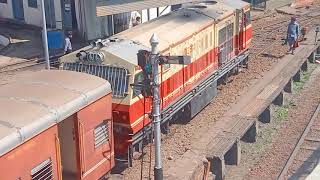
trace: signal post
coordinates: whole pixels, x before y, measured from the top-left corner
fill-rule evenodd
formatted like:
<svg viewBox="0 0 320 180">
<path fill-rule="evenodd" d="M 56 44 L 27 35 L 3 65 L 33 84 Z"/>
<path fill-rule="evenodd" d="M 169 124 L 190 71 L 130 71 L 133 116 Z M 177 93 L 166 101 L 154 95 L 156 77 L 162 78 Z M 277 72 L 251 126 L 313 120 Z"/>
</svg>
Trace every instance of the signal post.
<svg viewBox="0 0 320 180">
<path fill-rule="evenodd" d="M 153 121 L 154 134 L 155 150 L 155 156 L 154 177 L 155 180 L 163 180 L 163 173 L 161 155 L 161 110 L 160 106 L 161 102 L 160 94 L 159 71 L 159 65 L 168 64 L 179 64 L 186 65 L 191 63 L 191 56 L 160 56 L 160 55 L 157 49 L 157 45 L 159 44 L 159 40 L 155 34 L 153 34 L 150 40 L 151 48 L 151 52 L 144 50 L 140 50 L 138 54 L 138 65 L 142 68 L 144 75 L 144 82 L 141 84 L 134 84 L 132 85 L 141 88 L 144 96 L 151 96 L 153 99 L 152 115 Z"/>
</svg>

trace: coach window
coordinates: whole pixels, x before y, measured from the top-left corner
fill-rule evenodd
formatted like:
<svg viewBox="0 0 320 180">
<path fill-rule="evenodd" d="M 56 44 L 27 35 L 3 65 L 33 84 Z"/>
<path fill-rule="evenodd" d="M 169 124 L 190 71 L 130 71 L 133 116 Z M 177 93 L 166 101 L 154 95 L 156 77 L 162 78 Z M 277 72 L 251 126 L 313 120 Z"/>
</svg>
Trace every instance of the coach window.
<svg viewBox="0 0 320 180">
<path fill-rule="evenodd" d="M 28 0 L 28 6 L 33 8 L 37 8 L 37 0 Z"/>
<path fill-rule="evenodd" d="M 7 0 L 0 0 L 0 3 L 7 3 Z"/>
<path fill-rule="evenodd" d="M 244 18 L 245 16 L 245 24 L 247 25 L 251 24 L 251 15 L 249 10 L 247 13 L 246 11 Z"/>
<path fill-rule="evenodd" d="M 205 39 L 205 49 L 208 49 L 208 43 L 209 39 L 208 38 L 208 34 L 206 34 Z"/>
<path fill-rule="evenodd" d="M 213 32 L 211 30 L 210 35 L 210 47 L 212 47 L 213 43 Z"/>
<path fill-rule="evenodd" d="M 163 64 L 162 66 L 161 64 L 162 72 L 163 73 L 168 72 L 170 69 L 170 64 Z M 165 56 L 170 56 L 170 53 L 169 53 Z"/>
<path fill-rule="evenodd" d="M 138 73 L 135 75 L 134 82 L 134 84 L 141 85 L 142 85 L 142 84 L 144 80 L 144 76 L 142 71 Z M 138 96 L 142 93 L 141 90 L 142 92 L 142 88 L 138 87 L 133 87 L 133 97 L 131 98 L 134 98 Z"/>
</svg>

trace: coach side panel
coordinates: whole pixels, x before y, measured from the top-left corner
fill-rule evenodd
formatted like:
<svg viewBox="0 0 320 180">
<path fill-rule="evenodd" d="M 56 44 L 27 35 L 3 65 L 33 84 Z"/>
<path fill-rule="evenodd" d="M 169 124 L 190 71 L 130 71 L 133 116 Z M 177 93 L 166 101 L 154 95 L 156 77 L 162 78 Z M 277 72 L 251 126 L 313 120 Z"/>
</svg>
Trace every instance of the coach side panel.
<svg viewBox="0 0 320 180">
<path fill-rule="evenodd" d="M 38 176 L 53 177 L 50 179 L 61 180 L 59 164 L 60 164 L 60 159 L 57 154 L 59 150 L 58 144 L 57 133 L 57 126 L 53 126 L 40 134 L 31 139 L 4 155 L 0 157 L 0 180 L 31 179 Z"/>
</svg>

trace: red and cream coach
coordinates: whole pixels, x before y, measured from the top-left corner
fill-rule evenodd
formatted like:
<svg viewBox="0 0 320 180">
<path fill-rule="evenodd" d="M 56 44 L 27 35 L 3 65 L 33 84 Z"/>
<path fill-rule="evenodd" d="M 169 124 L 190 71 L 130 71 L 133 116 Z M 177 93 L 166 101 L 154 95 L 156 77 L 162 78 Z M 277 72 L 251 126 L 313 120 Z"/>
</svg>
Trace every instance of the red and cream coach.
<svg viewBox="0 0 320 180">
<path fill-rule="evenodd" d="M 114 165 L 114 152 L 112 126 L 113 126 L 111 109 L 112 101 L 110 84 L 106 81 L 100 78 L 87 74 L 69 71 L 41 71 L 20 77 L 13 82 L 0 86 L 0 180 L 42 180 L 46 179 L 63 180 L 90 180 L 99 179 L 105 177 Z"/>
</svg>

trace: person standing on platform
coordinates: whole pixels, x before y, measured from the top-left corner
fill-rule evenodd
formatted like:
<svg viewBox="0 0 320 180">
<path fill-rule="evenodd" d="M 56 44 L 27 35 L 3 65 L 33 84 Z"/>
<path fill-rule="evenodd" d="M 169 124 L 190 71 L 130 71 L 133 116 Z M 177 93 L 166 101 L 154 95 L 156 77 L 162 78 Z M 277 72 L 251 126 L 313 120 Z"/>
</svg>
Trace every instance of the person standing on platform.
<svg viewBox="0 0 320 180">
<path fill-rule="evenodd" d="M 137 16 L 135 22 L 133 22 L 133 27 L 138 25 L 141 24 L 141 17 L 138 16 L 138 18 Z"/>
<path fill-rule="evenodd" d="M 293 17 L 292 16 L 291 21 L 288 26 L 287 35 L 287 41 L 289 45 L 289 49 L 288 52 L 294 54 L 295 48 L 297 47 L 299 32 L 300 34 L 300 28 L 295 17 Z"/>
<path fill-rule="evenodd" d="M 72 37 L 72 33 L 70 30 L 67 34 L 67 35 L 64 42 L 64 54 L 68 54 L 72 52 L 72 45 L 71 41 Z"/>
<path fill-rule="evenodd" d="M 131 28 L 140 24 L 141 24 L 141 16 L 139 12 L 135 11 L 134 11 L 132 12 L 131 13 L 130 21 L 129 26 L 129 28 Z"/>
</svg>

